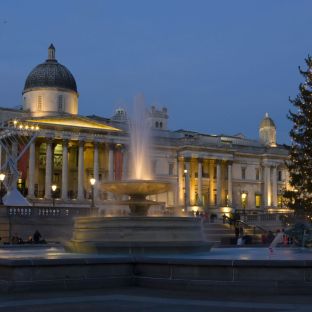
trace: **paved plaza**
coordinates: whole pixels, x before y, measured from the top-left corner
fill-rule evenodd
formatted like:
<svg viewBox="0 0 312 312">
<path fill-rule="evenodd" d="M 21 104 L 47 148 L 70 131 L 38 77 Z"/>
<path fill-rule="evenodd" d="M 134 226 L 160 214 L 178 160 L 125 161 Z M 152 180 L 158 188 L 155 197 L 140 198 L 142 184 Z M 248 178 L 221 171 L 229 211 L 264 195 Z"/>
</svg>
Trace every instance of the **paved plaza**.
<svg viewBox="0 0 312 312">
<path fill-rule="evenodd" d="M 173 312 L 177 311 L 182 312 L 190 311 L 195 312 L 213 311 L 218 312 L 243 312 L 252 311 L 256 312 L 293 311 L 301 312 L 306 311 L 311 311 L 312 298 L 308 297 L 292 296 L 273 296 L 269 297 L 255 296 L 251 297 L 245 296 L 229 296 L 222 294 L 213 297 L 203 292 L 197 294 L 180 291 L 166 291 L 155 289 L 131 288 L 132 289 L 123 288 L 125 289 L 68 292 L 60 293 L 56 292 L 48 293 L 33 293 L 9 295 L 2 295 L 0 298 L 0 311 L 11 312 L 23 311 L 24 312 L 36 312 L 91 311 L 95 312 L 100 311 L 116 311 L 120 312 L 127 311 L 131 312 L 146 311 L 152 312 L 156 311 L 169 312 Z"/>
</svg>

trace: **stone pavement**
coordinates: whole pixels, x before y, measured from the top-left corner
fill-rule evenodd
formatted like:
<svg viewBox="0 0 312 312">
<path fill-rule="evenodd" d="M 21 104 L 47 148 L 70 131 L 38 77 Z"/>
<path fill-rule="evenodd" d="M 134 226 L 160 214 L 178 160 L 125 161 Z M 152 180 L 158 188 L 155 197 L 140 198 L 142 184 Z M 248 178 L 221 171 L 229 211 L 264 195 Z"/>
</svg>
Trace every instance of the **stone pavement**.
<svg viewBox="0 0 312 312">
<path fill-rule="evenodd" d="M 191 293 L 180 291 L 168 291 L 157 289 L 146 289 L 133 287 L 129 288 L 107 290 L 71 291 L 73 292 L 28 293 L 5 295 L 0 295 L 0 312 L 56 312 L 71 311 L 75 312 L 86 311 L 98 312 L 102 311 L 109 312 L 121 312 L 125 311 L 130 312 L 138 312 L 143 311 L 154 312 L 158 311 L 165 312 L 184 312 L 188 311 L 197 312 L 211 311 L 220 312 L 247 312 L 251 311 L 258 312 L 278 312 L 282 311 L 293 312 L 310 312 L 312 309 L 312 298 L 308 296 L 269 296 L 264 297 L 258 296 L 230 296 L 223 294 L 212 297 L 207 294 L 201 293 Z"/>
</svg>

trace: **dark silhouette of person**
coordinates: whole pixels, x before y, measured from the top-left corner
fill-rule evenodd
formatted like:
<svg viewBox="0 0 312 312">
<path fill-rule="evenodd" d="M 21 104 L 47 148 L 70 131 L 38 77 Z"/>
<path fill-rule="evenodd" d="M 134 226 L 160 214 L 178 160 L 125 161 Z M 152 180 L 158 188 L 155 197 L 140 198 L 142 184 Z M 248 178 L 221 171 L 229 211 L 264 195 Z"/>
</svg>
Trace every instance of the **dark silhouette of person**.
<svg viewBox="0 0 312 312">
<path fill-rule="evenodd" d="M 235 226 L 235 235 L 236 239 L 238 239 L 240 232 L 240 230 L 238 226 Z"/>
<path fill-rule="evenodd" d="M 33 236 L 33 239 L 34 243 L 39 243 L 42 236 L 38 230 L 36 230 Z"/>
</svg>

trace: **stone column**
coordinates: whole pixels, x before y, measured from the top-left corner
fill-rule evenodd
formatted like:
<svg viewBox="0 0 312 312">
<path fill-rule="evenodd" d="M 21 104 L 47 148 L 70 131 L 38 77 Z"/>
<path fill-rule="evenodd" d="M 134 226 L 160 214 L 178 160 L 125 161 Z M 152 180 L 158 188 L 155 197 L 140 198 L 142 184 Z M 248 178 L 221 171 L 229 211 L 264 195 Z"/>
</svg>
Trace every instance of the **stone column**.
<svg viewBox="0 0 312 312">
<path fill-rule="evenodd" d="M 272 169 L 272 206 L 276 208 L 277 206 L 277 170 L 276 166 L 273 166 Z"/>
<path fill-rule="evenodd" d="M 34 193 L 35 175 L 35 143 L 34 141 L 30 144 L 29 153 L 29 160 L 28 179 L 28 197 L 34 197 Z"/>
<path fill-rule="evenodd" d="M 123 157 L 121 158 L 123 158 L 122 171 L 122 179 L 125 180 L 128 178 L 128 151 L 126 146 L 123 146 L 122 153 Z"/>
<path fill-rule="evenodd" d="M 94 149 L 93 166 L 93 177 L 95 178 L 96 182 L 94 188 L 94 199 L 98 199 L 98 186 L 100 185 L 99 182 L 99 143 L 95 142 L 94 145 Z"/>
<path fill-rule="evenodd" d="M 108 164 L 108 179 L 109 181 L 113 181 L 114 179 L 114 144 L 109 144 Z M 114 199 L 114 195 L 112 193 L 108 192 L 107 195 L 109 200 L 113 200 Z"/>
<path fill-rule="evenodd" d="M 84 141 L 79 141 L 78 163 L 78 190 L 77 199 L 79 200 L 83 200 L 84 198 Z"/>
<path fill-rule="evenodd" d="M 198 159 L 198 177 L 197 175 L 198 181 L 197 187 L 198 191 L 197 193 L 198 195 L 198 201 L 197 203 L 199 206 L 202 205 L 202 171 L 203 159 L 199 158 Z"/>
<path fill-rule="evenodd" d="M 190 161 L 192 159 L 188 158 L 185 158 L 185 170 L 186 168 L 185 177 L 185 204 L 186 208 L 190 206 L 190 173 L 191 175 L 190 168 L 191 170 Z"/>
<path fill-rule="evenodd" d="M 232 182 L 232 161 L 228 161 L 228 206 L 231 207 L 233 206 L 233 199 Z"/>
<path fill-rule="evenodd" d="M 62 200 L 68 200 L 68 140 L 63 140 L 62 145 L 62 188 L 61 186 L 62 191 L 61 196 Z"/>
<path fill-rule="evenodd" d="M 51 194 L 52 176 L 52 162 L 53 158 L 52 147 L 52 140 L 48 140 L 46 143 L 46 161 L 45 180 L 45 198 L 47 199 L 51 199 Z"/>
<path fill-rule="evenodd" d="M 209 206 L 213 206 L 215 205 L 214 200 L 214 162 L 213 160 L 209 160 Z"/>
<path fill-rule="evenodd" d="M 184 199 L 185 201 L 184 194 L 184 189 L 183 191 L 184 185 L 183 185 L 184 165 L 183 161 L 181 158 L 177 157 L 178 167 L 178 203 L 180 206 L 184 206 L 185 204 Z"/>
<path fill-rule="evenodd" d="M 217 160 L 217 168 L 216 177 L 217 199 L 217 206 L 220 207 L 221 205 L 221 201 L 222 203 L 221 198 L 221 160 Z"/>
<path fill-rule="evenodd" d="M 264 165 L 264 201 L 264 206 L 266 207 L 270 207 L 271 205 L 271 193 L 270 168 L 268 165 Z"/>
<path fill-rule="evenodd" d="M 114 146 L 113 144 L 109 144 L 109 148 L 108 163 L 108 179 L 109 181 L 113 181 L 114 179 Z"/>
<path fill-rule="evenodd" d="M 0 170 L 1 172 L 2 162 L 2 145 L 0 145 Z"/>
</svg>

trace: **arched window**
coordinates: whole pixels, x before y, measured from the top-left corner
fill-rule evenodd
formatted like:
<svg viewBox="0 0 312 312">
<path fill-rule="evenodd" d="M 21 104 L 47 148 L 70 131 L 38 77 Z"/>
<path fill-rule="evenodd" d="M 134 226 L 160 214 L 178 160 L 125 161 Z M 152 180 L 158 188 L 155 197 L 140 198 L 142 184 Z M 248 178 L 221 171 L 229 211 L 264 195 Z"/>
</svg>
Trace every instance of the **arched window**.
<svg viewBox="0 0 312 312">
<path fill-rule="evenodd" d="M 156 121 L 155 126 L 157 129 L 159 126 L 159 125 L 158 121 Z"/>
<path fill-rule="evenodd" d="M 159 124 L 160 129 L 161 128 L 163 127 L 163 123 L 161 121 Z"/>
</svg>

